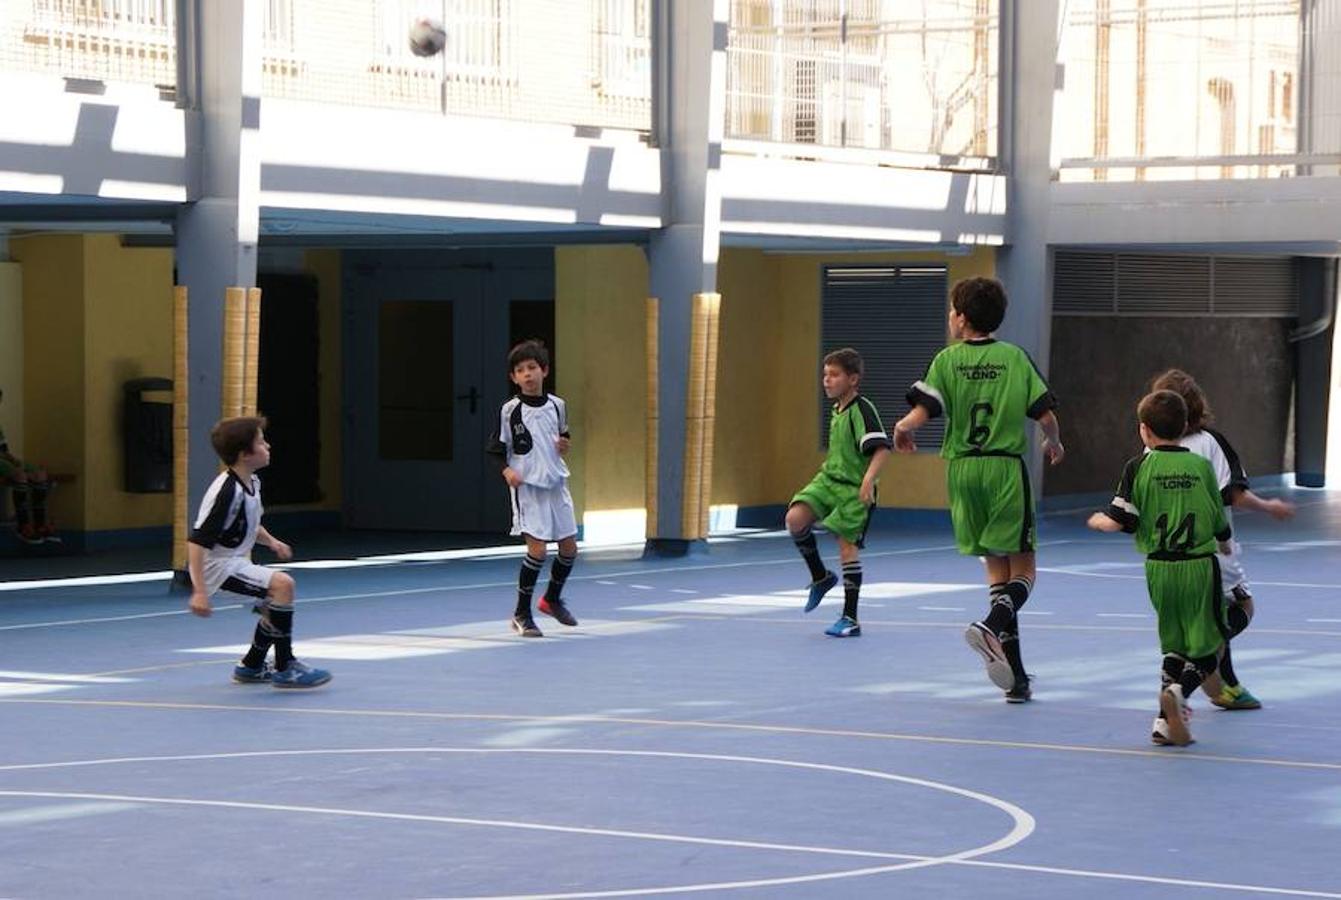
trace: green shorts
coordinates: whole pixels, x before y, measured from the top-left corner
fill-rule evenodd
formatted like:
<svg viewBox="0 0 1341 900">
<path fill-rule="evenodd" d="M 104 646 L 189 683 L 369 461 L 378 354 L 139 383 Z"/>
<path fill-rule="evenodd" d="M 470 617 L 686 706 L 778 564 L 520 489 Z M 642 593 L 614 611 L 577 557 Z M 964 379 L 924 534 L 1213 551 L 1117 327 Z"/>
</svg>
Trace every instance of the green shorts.
<svg viewBox="0 0 1341 900">
<path fill-rule="evenodd" d="M 1209 656 L 1217 652 L 1224 639 L 1225 623 L 1218 562 L 1214 556 L 1176 561 L 1147 559 L 1145 567 L 1149 597 L 1156 612 L 1162 654 L 1175 653 L 1191 659 Z"/>
<path fill-rule="evenodd" d="M 976 556 L 995 556 L 1031 552 L 1035 549 L 1035 525 L 1033 504 L 1027 467 L 1019 456 L 964 456 L 950 460 L 947 473 L 948 490 L 953 529 L 960 554 Z"/>
<path fill-rule="evenodd" d="M 824 527 L 849 542 L 862 547 L 873 507 L 866 504 L 860 499 L 860 486 L 839 482 L 822 471 L 792 498 L 790 506 L 802 502 L 811 509 Z"/>
</svg>

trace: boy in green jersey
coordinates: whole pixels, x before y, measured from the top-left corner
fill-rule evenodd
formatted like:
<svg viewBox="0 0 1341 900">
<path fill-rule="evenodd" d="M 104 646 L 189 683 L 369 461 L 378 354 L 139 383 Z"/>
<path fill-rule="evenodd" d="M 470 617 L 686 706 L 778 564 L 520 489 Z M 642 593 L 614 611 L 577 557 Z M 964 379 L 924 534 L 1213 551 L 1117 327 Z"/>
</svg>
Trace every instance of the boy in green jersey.
<svg viewBox="0 0 1341 900">
<path fill-rule="evenodd" d="M 838 540 L 845 595 L 843 615 L 824 633 L 834 637 L 857 637 L 862 633 L 857 616 L 862 574 L 859 553 L 876 500 L 876 483 L 881 468 L 889 455 L 891 445 L 874 404 L 858 392 L 865 364 L 857 351 L 846 347 L 824 357 L 822 382 L 827 399 L 834 401 L 830 420 L 828 453 L 817 475 L 793 497 L 786 515 L 786 525 L 812 576 L 805 612 L 814 610 L 827 592 L 836 585 L 839 577 L 823 565 L 812 529 L 815 522 L 820 521 Z"/>
<path fill-rule="evenodd" d="M 1150 600 L 1156 612 L 1163 659 L 1159 717 L 1153 722 L 1151 739 L 1156 744 L 1186 745 L 1193 742 L 1186 723 L 1191 714 L 1185 702 L 1215 669 L 1226 631 L 1218 552 L 1228 553 L 1231 534 L 1214 471 L 1208 461 L 1179 444 L 1187 424 L 1187 404 L 1175 391 L 1162 390 L 1149 393 L 1138 405 L 1139 434 L 1149 452 L 1128 461 L 1109 509 L 1092 514 L 1087 525 L 1097 531 L 1134 533 L 1137 549 L 1146 554 L 1146 579 Z"/>
<path fill-rule="evenodd" d="M 950 291 L 949 334 L 959 342 L 944 348 L 932 361 L 923 380 L 914 383 L 907 396 L 913 409 L 894 426 L 894 449 L 908 454 L 917 451 L 913 433 L 930 419 L 943 414 L 948 418 L 941 453 L 949 461 L 947 475 L 952 522 L 959 552 L 984 558 L 991 606 L 986 618 L 967 627 L 966 642 L 983 657 L 990 680 L 1005 691 L 1007 702 L 1026 703 L 1032 695 L 1020 652 L 1018 613 L 1032 591 L 1036 572 L 1034 513 L 1028 473 L 1023 456 L 1027 449 L 1026 422 L 1035 419 L 1044 432 L 1043 453 L 1055 465 L 1065 456 L 1055 412 L 1058 402 L 1026 351 L 992 336 L 1006 316 L 1007 300 L 1003 286 L 994 279 L 978 277 L 961 280 Z"/>
</svg>

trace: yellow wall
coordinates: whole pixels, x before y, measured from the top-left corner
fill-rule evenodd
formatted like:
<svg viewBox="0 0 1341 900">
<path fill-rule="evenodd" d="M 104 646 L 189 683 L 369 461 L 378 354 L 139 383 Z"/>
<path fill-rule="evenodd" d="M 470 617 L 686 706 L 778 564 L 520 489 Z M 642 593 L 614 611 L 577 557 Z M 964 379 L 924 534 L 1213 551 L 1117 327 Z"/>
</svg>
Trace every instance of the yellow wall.
<svg viewBox="0 0 1341 900">
<path fill-rule="evenodd" d="M 24 416 L 25 400 L 24 381 L 23 308 L 21 266 L 15 262 L 0 262 L 0 390 L 5 393 L 0 405 L 0 428 L 4 433 L 12 454 L 22 457 L 24 444 Z M 0 510 L 0 518 L 5 515 L 6 510 Z"/>
<path fill-rule="evenodd" d="M 643 250 L 632 245 L 556 247 L 555 297 L 556 301 L 556 356 L 559 379 L 555 391 L 569 403 L 569 418 L 575 441 L 568 461 L 573 475 L 570 484 L 579 519 L 586 510 L 641 509 L 644 505 L 646 359 L 645 354 L 645 304 L 648 293 L 648 266 Z"/>
<path fill-rule="evenodd" d="M 171 249 L 123 249 L 117 235 L 88 235 L 84 241 L 84 271 L 85 459 L 82 480 L 85 485 L 85 530 L 133 528 L 165 525 L 171 521 L 171 494 L 124 492 L 124 460 L 122 426 L 123 385 L 126 380 L 145 377 L 172 378 L 173 288 L 173 253 Z M 147 398 L 170 403 L 171 395 L 164 394 Z"/>
<path fill-rule="evenodd" d="M 85 442 L 83 425 L 85 408 L 84 342 L 85 328 L 84 280 L 84 238 L 79 235 L 10 238 L 10 254 L 22 266 L 25 404 L 25 458 L 45 465 L 50 472 L 76 475 L 75 483 L 64 485 L 51 496 L 51 516 L 59 527 L 84 528 L 86 480 L 84 476 Z"/>
<path fill-rule="evenodd" d="M 727 249 L 722 252 L 717 280 L 722 303 L 712 503 L 751 506 L 782 504 L 813 475 L 822 460 L 815 407 L 821 356 L 819 347 L 821 266 L 831 263 L 945 262 L 951 283 L 966 276 L 994 274 L 994 251 L 982 248 L 962 257 L 929 252 L 805 255 L 766 254 L 758 250 Z M 556 353 L 563 358 L 557 392 L 568 400 L 576 440 L 570 459 L 573 495 L 578 511 L 641 508 L 644 504 L 645 325 L 643 299 L 648 290 L 648 266 L 641 250 L 625 246 L 557 247 L 556 252 Z M 933 452 L 891 459 L 882 478 L 881 505 L 935 509 L 947 507 L 943 461 Z M 884 410 L 889 428 L 903 410 Z"/>
<path fill-rule="evenodd" d="M 996 254 L 989 248 L 979 248 L 966 256 L 945 256 L 936 252 L 770 255 L 755 250 L 727 249 L 722 252 L 718 282 L 723 301 L 721 346 L 718 383 L 714 503 L 733 503 L 745 506 L 783 503 L 815 473 L 823 457 L 819 448 L 819 421 L 814 409 L 821 359 L 819 343 L 821 274 L 823 265 L 837 263 L 946 262 L 950 284 L 969 275 L 994 275 Z M 943 462 L 934 452 L 896 457 L 887 464 L 881 479 L 881 506 L 922 508 L 948 507 Z M 903 410 L 881 410 L 889 428 Z M 740 422 L 760 422 L 760 431 L 750 434 Z"/>
</svg>

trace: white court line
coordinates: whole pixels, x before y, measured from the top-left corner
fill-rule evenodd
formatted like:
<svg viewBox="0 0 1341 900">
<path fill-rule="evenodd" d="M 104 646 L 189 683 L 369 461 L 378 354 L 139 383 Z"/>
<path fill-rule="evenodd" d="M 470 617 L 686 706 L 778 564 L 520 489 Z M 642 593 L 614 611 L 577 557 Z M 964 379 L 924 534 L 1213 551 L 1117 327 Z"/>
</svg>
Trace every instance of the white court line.
<svg viewBox="0 0 1341 900">
<path fill-rule="evenodd" d="M 170 570 L 157 572 L 47 579 L 28 581 L 0 581 L 0 592 L 81 586 L 96 586 L 138 582 L 168 580 L 173 574 Z M 695 571 L 756 566 L 773 566 L 795 563 L 795 556 L 784 559 L 745 561 L 730 563 L 641 569 L 598 576 L 570 576 L 570 580 L 593 580 L 601 584 L 617 584 L 605 579 L 680 571 Z M 957 550 L 955 543 L 932 546 L 863 553 L 866 558 L 904 555 L 945 550 Z M 277 564 L 271 567 L 282 570 L 294 566 L 318 567 L 338 560 L 315 560 L 302 563 Z M 1040 542 L 1039 546 L 1073 543 L 1070 540 Z M 592 551 L 618 549 L 618 546 L 602 545 Z M 468 561 L 485 559 L 484 555 L 460 557 Z M 426 589 L 440 590 L 448 588 Z"/>
<path fill-rule="evenodd" d="M 1309 623 L 1341 623 L 1341 618 L 1311 618 L 1304 620 Z"/>
<path fill-rule="evenodd" d="M 836 772 L 912 784 L 963 796 L 999 808 L 1015 821 L 1010 833 L 991 844 L 940 857 L 725 839 L 524 822 L 276 804 L 102 794 L 82 792 L 0 791 L 0 796 L 87 800 L 116 803 L 168 805 L 288 812 L 375 819 L 443 823 L 714 846 L 910 861 L 895 865 L 808 875 L 734 882 L 558 894 L 491 895 L 486 900 L 575 900 L 582 897 L 637 896 L 815 882 L 948 864 L 1093 879 L 1341 900 L 1341 893 L 1014 863 L 976 859 L 1018 845 L 1036 829 L 1035 820 L 1025 810 L 998 798 L 946 784 L 871 770 L 767 758 L 657 751 L 598 750 L 575 748 L 375 748 L 355 749 L 261 751 L 156 757 L 135 757 L 12 766 L 0 766 L 0 770 L 64 768 L 128 762 L 160 762 L 286 756 L 380 753 L 501 753 L 510 752 L 581 755 L 619 755 L 753 763 Z"/>
<path fill-rule="evenodd" d="M 443 823 L 738 848 L 905 860 L 893 865 L 843 871 L 745 881 L 635 889 L 635 893 L 672 893 L 817 882 L 935 866 L 1006 850 L 1025 840 L 1037 827 L 1034 818 L 1022 808 L 994 796 L 940 782 L 866 769 L 764 757 L 660 751 L 575 748 L 492 748 L 416 747 L 258 751 L 155 757 L 120 758 L 0 767 L 4 770 L 83 767 L 130 762 L 156 762 L 328 755 L 406 754 L 540 754 L 552 756 L 575 756 L 661 758 L 751 764 L 852 775 L 924 788 L 973 800 L 1001 811 L 1012 820 L 1012 827 L 1004 836 L 987 844 L 937 857 L 711 838 L 650 832 L 639 832 L 526 822 L 247 802 L 100 794 L 80 792 L 0 791 L 0 796 L 37 797 L 288 812 L 390 820 Z"/>
<path fill-rule="evenodd" d="M 0 670 L 0 679 L 46 682 L 96 684 L 108 684 L 131 683 L 134 679 L 92 675 Z"/>
<path fill-rule="evenodd" d="M 460 585 L 448 585 L 312 597 L 300 597 L 300 604 L 307 605 L 324 602 L 439 593 L 516 586 L 515 578 L 510 580 Z M 688 566 L 672 566 L 650 569 L 641 569 L 600 575 L 570 576 L 569 582 L 589 580 L 604 583 L 601 578 L 631 577 L 679 572 L 714 570 L 762 566 L 775 566 L 785 563 L 795 563 L 794 557 L 787 560 L 762 560 Z M 47 621 L 0 626 L 0 631 L 67 626 L 184 615 L 190 612 L 185 609 L 119 616 Z M 867 557 L 906 555 L 955 549 L 955 545 L 937 545 L 866 554 Z M 213 607 L 215 612 L 239 609 L 250 609 L 250 604 L 231 604 Z M 40 587 L 57 587 L 59 580 L 40 583 Z M 5 589 L 5 583 L 0 581 L 0 590 Z"/>
<path fill-rule="evenodd" d="M 1144 574 L 1122 574 L 1081 571 L 1065 568 L 1038 567 L 1037 571 L 1053 574 L 1083 577 L 1134 580 L 1145 580 Z M 1251 578 L 1250 584 L 1257 586 L 1336 590 L 1341 585 L 1334 583 L 1315 583 L 1272 581 L 1263 581 Z"/>
<path fill-rule="evenodd" d="M 1095 613 L 1098 618 L 1117 618 L 1140 619 L 1146 619 L 1150 618 L 1150 614 L 1140 613 Z"/>
<path fill-rule="evenodd" d="M 903 742 L 1132 757 L 1171 761 L 1191 759 L 1210 762 L 1309 770 L 1341 771 L 1341 763 L 1315 762 L 1253 757 L 1240 757 L 1167 749 L 1135 749 L 900 733 L 745 723 L 732 721 L 674 720 L 591 714 L 572 714 L 559 716 L 494 713 L 456 713 L 432 711 L 189 703 L 162 701 L 23 698 L 19 699 L 0 699 L 0 704 L 15 704 L 110 708 L 130 708 L 160 711 L 217 711 L 347 717 L 390 718 L 436 721 L 505 722 L 612 725 L 638 725 L 661 728 L 679 728 L 827 737 L 842 737 Z M 41 763 L 0 765 L 0 772 L 33 768 L 51 768 L 86 764 L 77 763 Z M 126 758 L 121 761 L 145 761 L 140 758 Z"/>
<path fill-rule="evenodd" d="M 0 812 L 0 826 L 16 826 L 25 827 L 33 824 L 49 822 L 123 811 L 138 808 L 139 804 L 120 802 L 86 802 L 41 806 Z"/>
</svg>

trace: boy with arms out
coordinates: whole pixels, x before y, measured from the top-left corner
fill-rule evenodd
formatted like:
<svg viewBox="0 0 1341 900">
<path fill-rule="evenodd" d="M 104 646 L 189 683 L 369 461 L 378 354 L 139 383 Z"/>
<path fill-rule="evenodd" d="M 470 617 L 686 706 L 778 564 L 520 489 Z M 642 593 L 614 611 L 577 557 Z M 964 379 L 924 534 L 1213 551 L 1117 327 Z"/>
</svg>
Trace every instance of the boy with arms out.
<svg viewBox="0 0 1341 900">
<path fill-rule="evenodd" d="M 930 419 L 945 414 L 947 422 L 941 455 L 949 461 L 947 477 L 953 527 L 959 552 L 984 558 L 991 607 L 986 618 L 969 626 L 965 634 L 968 644 L 983 657 L 990 680 L 1005 691 L 1007 702 L 1024 703 L 1032 697 L 1020 650 L 1018 613 L 1033 589 L 1036 572 L 1034 515 L 1029 476 L 1023 456 L 1027 449 L 1026 420 L 1035 419 L 1044 432 L 1043 452 L 1054 466 L 1065 458 L 1055 411 L 1058 402 L 1025 350 L 992 337 L 1006 314 L 1007 300 L 1003 285 L 991 278 L 964 278 L 952 288 L 948 330 L 957 342 L 940 351 L 929 366 L 924 380 L 914 383 L 907 396 L 913 409 L 894 426 L 894 446 L 900 453 L 916 452 L 913 433 Z"/>
<path fill-rule="evenodd" d="M 265 419 L 260 417 L 239 417 L 220 420 L 211 431 L 211 444 L 227 467 L 206 490 L 188 545 L 188 565 L 193 591 L 188 605 L 192 613 L 206 618 L 212 614 L 211 597 L 222 590 L 253 599 L 253 611 L 260 616 L 250 647 L 232 674 L 238 683 L 270 683 L 277 688 L 314 688 L 332 679 L 328 671 L 309 667 L 293 657 L 292 630 L 295 583 L 290 575 L 251 562 L 251 550 L 257 541 L 270 548 L 282 562 L 292 558 L 292 548 L 269 533 L 260 523 L 263 510 L 260 495 L 260 481 L 255 473 L 270 463 L 270 446 L 264 438 Z M 276 653 L 273 672 L 266 664 L 267 654 L 272 644 Z"/>
<path fill-rule="evenodd" d="M 859 595 L 863 576 L 859 554 L 875 503 L 877 477 L 890 452 L 890 443 L 873 402 L 858 393 L 865 364 L 857 350 L 846 348 L 829 353 L 823 360 L 823 388 L 828 399 L 834 401 L 830 418 L 828 453 L 819 473 L 792 498 L 785 519 L 788 531 L 809 568 L 812 580 L 804 612 L 813 611 L 839 578 L 823 564 L 812 529 L 818 520 L 837 538 L 843 577 L 845 600 L 842 616 L 824 632 L 831 637 L 857 637 L 862 633 L 858 620 Z"/>
<path fill-rule="evenodd" d="M 1217 548 L 1225 554 L 1231 535 L 1214 472 L 1209 462 L 1177 443 L 1185 431 L 1188 410 L 1180 394 L 1162 389 L 1147 395 L 1138 405 L 1139 435 L 1149 452 L 1127 462 L 1116 494 L 1107 510 L 1094 513 L 1086 524 L 1097 531 L 1134 533 L 1137 549 L 1146 554 L 1145 572 L 1149 596 L 1156 613 L 1162 654 L 1160 712 L 1152 726 L 1151 741 L 1156 744 L 1185 746 L 1193 741 L 1186 723 L 1191 713 L 1185 702 L 1216 668 L 1225 628 Z"/>
<path fill-rule="evenodd" d="M 1170 390 L 1181 395 L 1188 409 L 1186 432 L 1178 443 L 1210 462 L 1217 479 L 1227 519 L 1232 527 L 1232 507 L 1266 512 L 1278 521 L 1294 516 L 1294 505 L 1283 500 L 1262 498 L 1250 491 L 1247 477 L 1237 454 L 1223 434 L 1209 427 L 1214 415 L 1203 391 L 1192 376 L 1174 367 L 1154 378 L 1151 391 Z M 1214 705 L 1231 710 L 1259 709 L 1261 702 L 1238 681 L 1231 659 L 1230 641 L 1245 630 L 1253 617 L 1254 605 L 1241 562 L 1241 548 L 1237 541 L 1230 541 L 1230 554 L 1219 557 L 1228 631 L 1216 672 L 1211 673 L 1202 686 Z"/>
<path fill-rule="evenodd" d="M 575 510 L 567 485 L 569 473 L 564 457 L 570 445 L 565 401 L 544 391 L 544 382 L 549 373 L 549 353 L 541 341 L 529 340 L 516 345 L 508 354 L 509 376 L 520 392 L 502 405 L 498 427 L 488 449 L 512 492 L 513 534 L 524 536 L 527 552 L 521 565 L 516 606 L 510 627 L 523 637 L 543 637 L 532 616 L 531 596 L 544 564 L 549 541 L 558 543 L 558 554 L 551 566 L 549 584 L 538 604 L 539 610 L 569 627 L 579 624 L 562 599 L 562 591 L 577 557 Z"/>
</svg>

